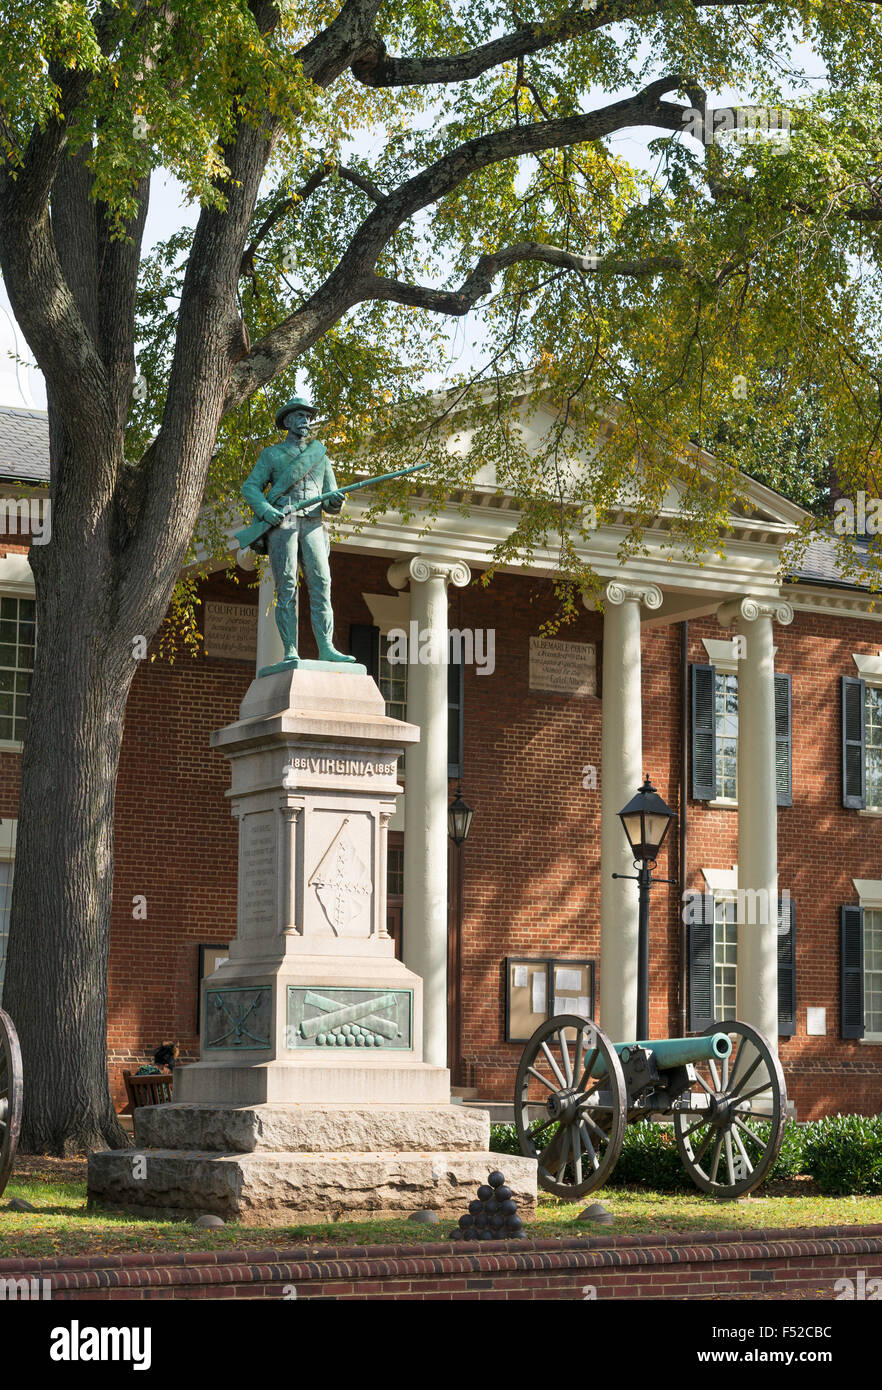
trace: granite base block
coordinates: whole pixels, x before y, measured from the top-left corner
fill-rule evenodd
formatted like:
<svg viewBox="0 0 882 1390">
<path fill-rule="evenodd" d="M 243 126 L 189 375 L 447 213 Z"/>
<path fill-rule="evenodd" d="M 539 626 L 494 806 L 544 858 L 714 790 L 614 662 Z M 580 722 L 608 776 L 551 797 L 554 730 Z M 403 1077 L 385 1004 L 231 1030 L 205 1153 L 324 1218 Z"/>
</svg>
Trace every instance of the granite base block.
<svg viewBox="0 0 882 1390">
<path fill-rule="evenodd" d="M 529 1219 L 536 1205 L 536 1164 L 533 1160 L 488 1152 L 332 1152 L 219 1154 L 146 1149 L 144 1177 L 137 1177 L 133 1150 L 97 1153 L 89 1158 L 89 1201 L 108 1208 L 149 1209 L 157 1216 L 191 1216 L 195 1213 L 212 1213 L 253 1226 L 285 1226 L 293 1223 L 400 1217 L 417 1210 L 433 1210 L 446 1219 L 457 1219 L 493 1168 L 502 1167 L 522 1215 Z"/>
<path fill-rule="evenodd" d="M 488 1113 L 455 1105 L 437 1106 L 266 1105 L 237 1107 L 174 1103 L 136 1109 L 134 1117 L 135 1145 L 140 1149 L 174 1149 L 225 1153 L 378 1151 L 390 1153 L 412 1151 L 486 1151 L 490 1142 Z"/>
</svg>

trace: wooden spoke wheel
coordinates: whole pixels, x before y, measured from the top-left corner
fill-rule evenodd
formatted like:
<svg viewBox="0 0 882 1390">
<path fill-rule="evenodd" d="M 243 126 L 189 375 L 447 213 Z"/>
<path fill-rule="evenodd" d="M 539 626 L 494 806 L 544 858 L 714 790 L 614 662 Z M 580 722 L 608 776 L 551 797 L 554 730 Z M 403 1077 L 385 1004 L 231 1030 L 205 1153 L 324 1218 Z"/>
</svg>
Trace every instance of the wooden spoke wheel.
<svg viewBox="0 0 882 1390">
<path fill-rule="evenodd" d="M 605 1184 L 620 1155 L 626 1122 L 627 1093 L 620 1060 L 606 1034 L 595 1024 L 579 1016 L 562 1015 L 546 1021 L 535 1032 L 526 1047 L 518 1071 L 514 1102 L 515 1123 L 522 1154 L 538 1159 L 538 1182 L 544 1190 L 567 1200 L 576 1200 Z"/>
<path fill-rule="evenodd" d="M 713 1024 L 705 1033 L 726 1032 L 734 1045 L 730 1057 L 693 1063 L 698 1079 L 692 1093 L 706 1110 L 674 1111 L 673 1121 L 677 1146 L 686 1171 L 700 1189 L 720 1199 L 734 1199 L 755 1190 L 766 1177 L 780 1152 L 787 1116 L 786 1086 L 780 1063 L 764 1035 L 745 1023 L 730 1021 Z"/>
<path fill-rule="evenodd" d="M 23 1086 L 21 1055 L 17 1033 L 9 1016 L 0 1008 L 0 1195 L 2 1195 L 11 1174 L 17 1148 L 21 1125 Z"/>
</svg>

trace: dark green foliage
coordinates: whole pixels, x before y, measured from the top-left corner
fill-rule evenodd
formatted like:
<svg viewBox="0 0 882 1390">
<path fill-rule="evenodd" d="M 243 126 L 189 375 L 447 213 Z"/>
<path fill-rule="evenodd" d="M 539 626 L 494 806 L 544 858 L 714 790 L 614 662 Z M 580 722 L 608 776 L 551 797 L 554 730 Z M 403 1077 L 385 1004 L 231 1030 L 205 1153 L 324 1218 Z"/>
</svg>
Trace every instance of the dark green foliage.
<svg viewBox="0 0 882 1390">
<path fill-rule="evenodd" d="M 823 1193 L 831 1195 L 849 1195 L 882 1193 L 882 1116 L 836 1115 L 807 1126 L 804 1150 L 804 1170 L 814 1178 Z"/>
<path fill-rule="evenodd" d="M 662 1191 L 681 1190 L 692 1186 L 683 1168 L 676 1145 L 672 1127 L 657 1125 L 650 1122 L 642 1122 L 627 1126 L 621 1155 L 611 1179 L 611 1184 L 617 1186 L 647 1186 Z"/>
<path fill-rule="evenodd" d="M 780 1153 L 767 1180 L 780 1181 L 803 1175 L 814 1177 L 822 1193 L 829 1195 L 862 1195 L 882 1192 L 882 1116 L 840 1115 L 805 1124 L 787 1123 Z M 658 1191 L 688 1191 L 692 1185 L 682 1165 L 671 1126 L 642 1122 L 627 1126 L 620 1159 L 607 1185 L 650 1187 Z M 490 1147 L 493 1152 L 520 1154 L 515 1125 L 492 1124 Z"/>
</svg>

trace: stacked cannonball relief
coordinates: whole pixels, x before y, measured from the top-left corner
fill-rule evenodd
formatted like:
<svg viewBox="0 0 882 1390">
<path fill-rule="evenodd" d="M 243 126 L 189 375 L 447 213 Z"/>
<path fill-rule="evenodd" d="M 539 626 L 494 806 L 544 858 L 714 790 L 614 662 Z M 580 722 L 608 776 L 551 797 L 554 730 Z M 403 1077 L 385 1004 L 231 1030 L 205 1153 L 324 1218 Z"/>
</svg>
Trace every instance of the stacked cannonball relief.
<svg viewBox="0 0 882 1390">
<path fill-rule="evenodd" d="M 347 1023 L 326 1032 L 319 1032 L 315 1038 L 316 1045 L 323 1046 L 383 1046 L 386 1041 L 381 1035 L 358 1024 L 351 1024 Z"/>
<path fill-rule="evenodd" d="M 469 1203 L 468 1211 L 459 1218 L 459 1227 L 451 1233 L 451 1239 L 480 1240 L 519 1239 L 525 1238 L 522 1219 L 517 1215 L 517 1205 L 513 1198 L 511 1189 L 507 1186 L 502 1172 L 496 1171 L 489 1174 L 488 1182 L 478 1188 L 477 1198 Z"/>
</svg>

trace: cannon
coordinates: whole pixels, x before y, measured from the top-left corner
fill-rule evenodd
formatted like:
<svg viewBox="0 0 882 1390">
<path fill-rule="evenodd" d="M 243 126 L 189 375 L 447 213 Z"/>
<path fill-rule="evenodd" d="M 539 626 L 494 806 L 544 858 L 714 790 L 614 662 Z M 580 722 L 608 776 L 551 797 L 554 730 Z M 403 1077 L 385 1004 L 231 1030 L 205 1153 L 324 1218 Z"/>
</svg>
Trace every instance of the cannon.
<svg viewBox="0 0 882 1390">
<path fill-rule="evenodd" d="M 527 1044 L 518 1070 L 514 1103 L 515 1123 L 522 1153 L 538 1160 L 538 1181 L 543 1190 L 568 1200 L 576 1200 L 604 1185 L 620 1157 L 626 1124 L 650 1119 L 670 1122 L 683 1167 L 697 1187 L 719 1199 L 736 1199 L 754 1190 L 768 1174 L 780 1152 L 787 1116 L 786 1086 L 780 1063 L 764 1035 L 749 1025 L 735 1021 L 722 1022 L 693 1037 L 613 1044 L 597 1023 L 575 1015 L 560 1015 L 543 1022 Z"/>
<path fill-rule="evenodd" d="M 21 1125 L 23 1091 L 21 1053 L 17 1033 L 9 1016 L 0 1008 L 0 1196 L 4 1191 L 11 1174 L 17 1148 Z"/>
</svg>

